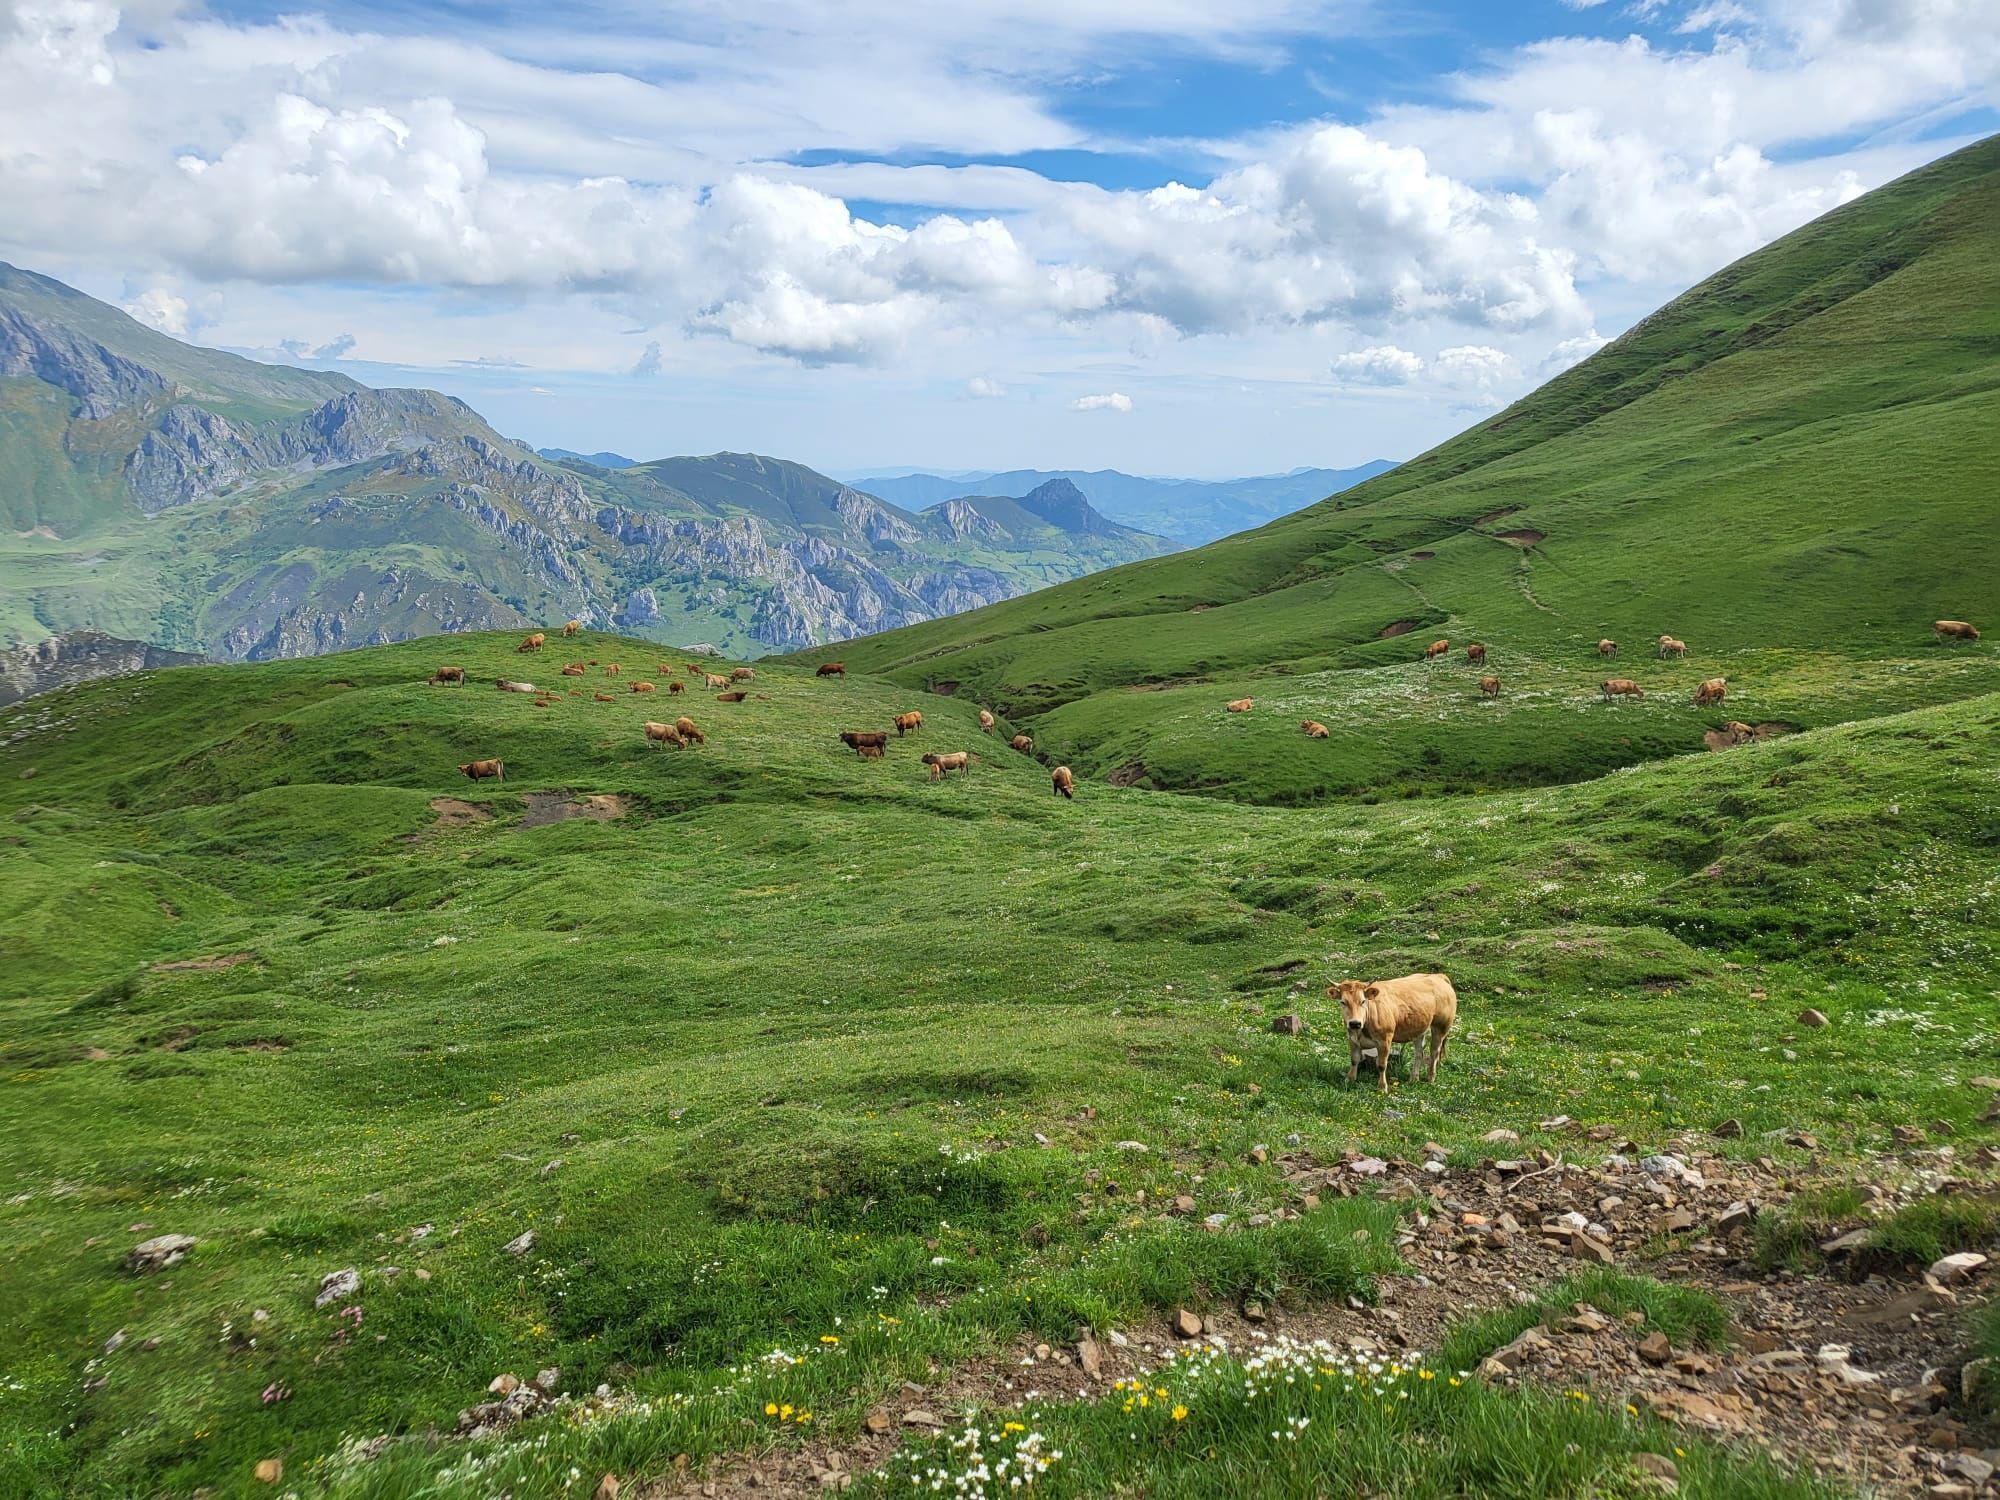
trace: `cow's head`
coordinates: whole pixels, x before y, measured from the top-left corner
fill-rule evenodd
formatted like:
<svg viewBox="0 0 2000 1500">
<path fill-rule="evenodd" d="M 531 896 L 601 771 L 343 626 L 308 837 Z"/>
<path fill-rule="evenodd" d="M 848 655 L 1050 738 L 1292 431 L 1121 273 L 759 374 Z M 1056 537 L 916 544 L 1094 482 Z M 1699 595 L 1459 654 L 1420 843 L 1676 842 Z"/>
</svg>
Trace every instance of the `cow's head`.
<svg viewBox="0 0 2000 1500">
<path fill-rule="evenodd" d="M 1366 1026 L 1370 1003 L 1380 996 L 1380 986 L 1350 979 L 1328 986 L 1327 995 L 1339 1003 L 1348 1031 L 1352 1034 L 1360 1033 Z"/>
</svg>

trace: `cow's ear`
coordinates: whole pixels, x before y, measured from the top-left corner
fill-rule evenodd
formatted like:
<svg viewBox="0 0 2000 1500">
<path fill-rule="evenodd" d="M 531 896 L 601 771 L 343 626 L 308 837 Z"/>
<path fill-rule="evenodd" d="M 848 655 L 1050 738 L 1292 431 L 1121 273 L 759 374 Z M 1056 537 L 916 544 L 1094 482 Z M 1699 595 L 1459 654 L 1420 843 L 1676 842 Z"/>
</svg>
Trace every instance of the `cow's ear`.
<svg viewBox="0 0 2000 1500">
<path fill-rule="evenodd" d="M 1379 986 L 1369 985 L 1363 991 L 1363 998 L 1371 1001 L 1378 997 L 1380 993 Z"/>
<path fill-rule="evenodd" d="M 1340 995 L 1340 990 L 1337 985 L 1329 984 L 1326 989 L 1326 993 L 1328 997 L 1337 999 Z"/>
</svg>

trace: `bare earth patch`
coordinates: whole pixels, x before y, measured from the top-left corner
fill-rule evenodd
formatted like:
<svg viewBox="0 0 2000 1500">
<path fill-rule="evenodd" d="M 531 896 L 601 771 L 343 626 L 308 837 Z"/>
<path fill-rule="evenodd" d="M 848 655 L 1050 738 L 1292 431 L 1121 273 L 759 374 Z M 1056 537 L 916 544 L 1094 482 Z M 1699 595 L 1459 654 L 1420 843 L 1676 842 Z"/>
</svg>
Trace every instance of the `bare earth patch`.
<svg viewBox="0 0 2000 1500">
<path fill-rule="evenodd" d="M 1393 622 L 1381 629 L 1377 634 L 1377 639 L 1385 639 L 1400 636 L 1408 633 L 1416 628 L 1418 621 L 1405 619 Z"/>
<path fill-rule="evenodd" d="M 1525 547 L 1533 547 L 1546 540 L 1546 534 L 1531 528 L 1520 528 L 1492 534 L 1498 538 Z"/>
<path fill-rule="evenodd" d="M 523 828 L 537 827 L 579 818 L 602 821 L 625 817 L 631 810 L 631 799 L 621 794 L 593 794 L 578 798 L 566 791 L 527 793 L 527 812 L 517 826 Z"/>
<path fill-rule="evenodd" d="M 1107 777 L 1107 783 L 1114 787 L 1131 787 L 1147 777 L 1147 769 L 1143 763 L 1135 760 L 1127 763 L 1113 770 Z"/>
</svg>

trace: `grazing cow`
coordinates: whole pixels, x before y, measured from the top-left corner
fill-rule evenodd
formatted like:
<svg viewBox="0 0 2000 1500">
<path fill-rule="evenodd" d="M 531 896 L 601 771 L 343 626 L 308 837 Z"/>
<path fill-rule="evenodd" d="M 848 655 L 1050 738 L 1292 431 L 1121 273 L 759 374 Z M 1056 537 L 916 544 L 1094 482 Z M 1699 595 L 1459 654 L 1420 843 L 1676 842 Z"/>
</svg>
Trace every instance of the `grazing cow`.
<svg viewBox="0 0 2000 1500">
<path fill-rule="evenodd" d="M 582 625 L 580 621 L 573 619 L 566 621 L 561 634 L 566 638 L 577 637 L 582 631 Z"/>
<path fill-rule="evenodd" d="M 1981 639 L 1979 629 L 1964 621 L 1954 620 L 1939 620 L 1934 623 L 1934 635 L 1939 642 L 1949 639 L 1972 641 L 1976 642 Z"/>
<path fill-rule="evenodd" d="M 1487 658 L 1487 647 L 1482 643 L 1470 643 L 1466 648 L 1466 658 L 1469 664 L 1484 664 Z"/>
<path fill-rule="evenodd" d="M 622 664 L 618 662 L 610 662 L 603 668 L 606 675 L 616 676 L 622 674 Z"/>
<path fill-rule="evenodd" d="M 1686 643 L 1667 635 L 1659 637 L 1658 654 L 1662 659 L 1669 656 L 1683 658 L 1687 655 Z"/>
<path fill-rule="evenodd" d="M 1072 801 L 1074 797 L 1074 778 L 1069 766 L 1059 766 L 1052 772 L 1052 792 Z"/>
<path fill-rule="evenodd" d="M 685 663 L 684 668 L 688 676 L 698 678 L 706 675 L 706 667 L 696 663 Z"/>
<path fill-rule="evenodd" d="M 1618 696 L 1631 696 L 1643 699 L 1645 695 L 1643 690 L 1634 680 L 1623 678 L 1605 679 L 1601 686 L 1602 693 L 1606 702 Z"/>
<path fill-rule="evenodd" d="M 448 684 L 464 685 L 466 679 L 465 668 L 456 666 L 439 666 L 430 680 L 431 685 Z"/>
<path fill-rule="evenodd" d="M 1307 737 L 1315 739 L 1325 739 L 1329 737 L 1328 727 L 1317 721 L 1307 720 L 1302 722 L 1301 728 Z"/>
<path fill-rule="evenodd" d="M 1032 753 L 1033 745 L 1032 738 L 1025 734 L 1017 734 L 1010 741 L 1011 748 L 1024 754 Z"/>
<path fill-rule="evenodd" d="M 1750 726 L 1739 721 L 1727 721 L 1718 729 L 1704 733 L 1704 742 L 1710 750 L 1721 750 L 1752 742 L 1757 738 L 1755 730 Z"/>
<path fill-rule="evenodd" d="M 685 684 L 677 679 L 669 681 L 668 690 L 670 695 L 679 695 L 685 692 Z"/>
<path fill-rule="evenodd" d="M 587 669 L 582 663 L 571 663 L 565 665 L 561 670 L 561 676 L 576 677 L 586 675 Z"/>
<path fill-rule="evenodd" d="M 513 681 L 502 679 L 496 682 L 497 689 L 502 692 L 528 694 L 533 694 L 536 690 L 531 683 Z"/>
<path fill-rule="evenodd" d="M 885 747 L 878 745 L 864 745 L 859 748 L 857 753 L 861 759 L 882 760 L 885 755 Z"/>
<path fill-rule="evenodd" d="M 968 751 L 945 753 L 929 752 L 922 757 L 922 761 L 929 769 L 929 781 L 938 781 L 945 775 L 954 770 L 958 771 L 962 776 L 969 774 L 969 765 L 972 758 Z"/>
<path fill-rule="evenodd" d="M 727 677 L 714 674 L 706 674 L 706 687 L 712 690 L 726 689 L 729 685 Z"/>
<path fill-rule="evenodd" d="M 846 671 L 844 663 L 823 663 L 816 670 L 816 677 L 821 678 L 838 676 L 844 678 Z"/>
<path fill-rule="evenodd" d="M 1348 1082 L 1355 1082 L 1364 1042 L 1372 1042 L 1376 1049 L 1379 1087 L 1387 1094 L 1390 1052 L 1394 1042 L 1406 1043 L 1406 1059 L 1413 1079 L 1418 1059 L 1412 1048 L 1421 1049 L 1421 1040 L 1427 1033 L 1430 1039 L 1426 1078 L 1433 1083 L 1456 1016 L 1457 996 L 1447 976 L 1437 973 L 1423 973 L 1375 982 L 1344 980 L 1327 987 L 1327 995 L 1340 1003 L 1351 1049 Z"/>
<path fill-rule="evenodd" d="M 752 668 L 745 666 L 740 666 L 732 669 L 729 675 L 732 681 L 746 681 L 754 679 L 756 674 Z"/>
<path fill-rule="evenodd" d="M 1226 711 L 1232 713 L 1242 713 L 1250 711 L 1254 705 L 1254 698 L 1245 698 L 1231 701 L 1225 704 Z"/>
<path fill-rule="evenodd" d="M 1500 680 L 1495 676 L 1488 675 L 1481 678 L 1479 682 L 1479 688 L 1482 695 L 1497 698 L 1501 693 L 1501 687 Z"/>
<path fill-rule="evenodd" d="M 1616 657 L 1618 645 L 1614 639 L 1604 638 L 1597 643 L 1597 651 L 1601 658 L 1612 659 Z"/>
<path fill-rule="evenodd" d="M 655 721 L 645 721 L 643 727 L 646 738 L 660 747 L 670 743 L 677 748 L 685 748 L 686 741 L 675 726 Z"/>
<path fill-rule="evenodd" d="M 1449 647 L 1449 640 L 1440 638 L 1427 647 L 1424 653 L 1424 659 L 1428 661 L 1441 657 L 1448 653 Z"/>
<path fill-rule="evenodd" d="M 1699 684 L 1694 691 L 1692 701 L 1695 706 L 1703 706 L 1722 702 L 1726 696 L 1727 686 L 1725 678 L 1718 677 L 1708 679 Z"/>
<path fill-rule="evenodd" d="M 677 719 L 675 728 L 687 742 L 706 745 L 705 735 L 695 725 L 691 719 L 684 716 Z"/>
<path fill-rule="evenodd" d="M 615 696 L 601 692 L 595 692 L 593 695 L 596 701 L 609 703 L 617 701 Z"/>
<path fill-rule="evenodd" d="M 474 781 L 489 778 L 504 781 L 504 761 L 498 758 L 477 760 L 462 764 L 458 768 L 465 776 Z"/>
<path fill-rule="evenodd" d="M 637 681 L 630 687 L 633 694 L 649 694 L 656 691 L 656 683 L 649 681 Z"/>
<path fill-rule="evenodd" d="M 979 721 L 982 732 L 990 733 L 994 730 L 996 722 L 994 715 L 989 711 L 982 708 L 979 712 Z"/>
<path fill-rule="evenodd" d="M 923 723 L 923 716 L 919 710 L 895 715 L 894 724 L 899 738 L 919 728 Z"/>
<path fill-rule="evenodd" d="M 517 647 L 517 652 L 524 653 L 538 651 L 544 646 L 546 639 L 545 633 L 537 632 L 529 635 L 522 640 Z"/>
<path fill-rule="evenodd" d="M 862 751 L 869 747 L 881 748 L 886 746 L 888 731 L 844 731 L 839 733 L 838 738 L 849 747 L 858 751 Z"/>
<path fill-rule="evenodd" d="M 749 696 L 744 690 L 733 690 L 716 694 L 715 701 L 727 703 L 734 703 L 743 701 Z"/>
</svg>

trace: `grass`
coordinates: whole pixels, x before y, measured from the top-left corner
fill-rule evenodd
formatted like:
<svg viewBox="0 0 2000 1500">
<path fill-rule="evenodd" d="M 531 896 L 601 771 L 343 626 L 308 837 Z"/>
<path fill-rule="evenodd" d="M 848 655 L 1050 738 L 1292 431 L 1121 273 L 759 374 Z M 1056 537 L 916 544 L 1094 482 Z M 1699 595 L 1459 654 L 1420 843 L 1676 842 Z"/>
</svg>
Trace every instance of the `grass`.
<svg viewBox="0 0 2000 1500">
<path fill-rule="evenodd" d="M 1676 1346 L 1722 1347 L 1727 1344 L 1728 1314 L 1720 1302 L 1704 1291 L 1603 1267 L 1571 1276 L 1539 1292 L 1531 1301 L 1467 1317 L 1454 1326 L 1436 1354 L 1440 1365 L 1469 1368 L 1537 1323 L 1552 1326 L 1571 1315 L 1576 1304 L 1586 1303 L 1615 1321 L 1635 1312 L 1644 1314 L 1643 1330 L 1663 1332 Z"/>
<path fill-rule="evenodd" d="M 1759 1269 L 1807 1272 L 1825 1269 L 1827 1261 L 1819 1246 L 1846 1228 L 1866 1227 L 1867 1239 L 1849 1253 L 1845 1268 L 1856 1277 L 1879 1270 L 1921 1270 L 1947 1255 L 1966 1250 L 1991 1250 L 2000 1238 L 2000 1199 L 1985 1192 L 1936 1194 L 1916 1199 L 1880 1217 L 1869 1217 L 1865 1195 L 1852 1183 L 1820 1184 L 1796 1194 L 1776 1212 L 1762 1216 L 1754 1228 L 1754 1260 Z"/>
<path fill-rule="evenodd" d="M 1084 784 L 1074 804 L 1050 796 L 1045 770 L 977 731 L 971 704 L 922 699 L 921 739 L 861 763 L 833 737 L 918 701 L 888 682 L 824 682 L 792 667 L 759 667 L 762 700 L 633 697 L 659 654 L 628 640 L 588 636 L 567 654 L 625 661 L 543 710 L 481 687 L 423 685 L 438 661 L 558 682 L 555 657 L 523 662 L 510 633 L 280 663 L 172 670 L 52 694 L 0 714 L 0 1491 L 116 1494 L 244 1486 L 257 1458 L 335 1494 L 484 1493 L 500 1468 L 529 1453 L 659 1473 L 677 1455 L 794 1438 L 743 1426 L 735 1371 L 773 1350 L 848 1350 L 781 1398 L 835 1434 L 933 1360 L 941 1364 L 1157 1308 L 1362 1295 L 1390 1262 L 1390 1208 L 1337 1201 L 1310 1213 L 1278 1166 L 1249 1159 L 1294 1135 L 1323 1158 L 1345 1148 L 1475 1154 L 1497 1123 L 1542 1140 L 1534 1122 L 1558 1112 L 1613 1125 L 1647 1146 L 1734 1116 L 1746 1135 L 1733 1149 L 1798 1161 L 1789 1132 L 1809 1128 L 1833 1159 L 1886 1146 L 1891 1125 L 1943 1119 L 1969 1137 L 1985 1100 L 1959 1082 L 1988 1065 L 2000 1019 L 1991 855 L 2000 826 L 2000 696 L 1684 759 L 1574 786 L 1317 811 L 1237 806 Z M 1442 965 L 1464 996 L 1462 1030 L 1436 1084 L 1344 1085 L 1345 1050 L 1316 998 L 1340 974 Z M 575 1434 L 361 1464 L 340 1457 L 349 1440 L 449 1428 L 500 1370 L 560 1369 L 572 1393 L 610 1384 L 626 1405 Z M 603 793 L 630 799 L 615 822 L 523 823 L 527 792 Z M 152 1278 L 120 1269 L 138 1238 L 182 1231 L 200 1240 L 185 1264 Z M 685 706 L 711 742 L 685 753 L 648 748 L 638 721 Z M 930 783 L 920 746 L 981 751 L 972 775 Z M 353 1267 L 363 1286 L 353 1302 L 313 1306 L 322 1276 Z M 508 779 L 472 785 L 460 761 L 500 754 Z M 516 1494 L 570 1493 L 567 1459 Z M 489 816 L 442 826 L 432 802 L 456 798 Z M 1274 1035 L 1273 1014 L 1300 1010 L 1304 1037 Z"/>
</svg>

